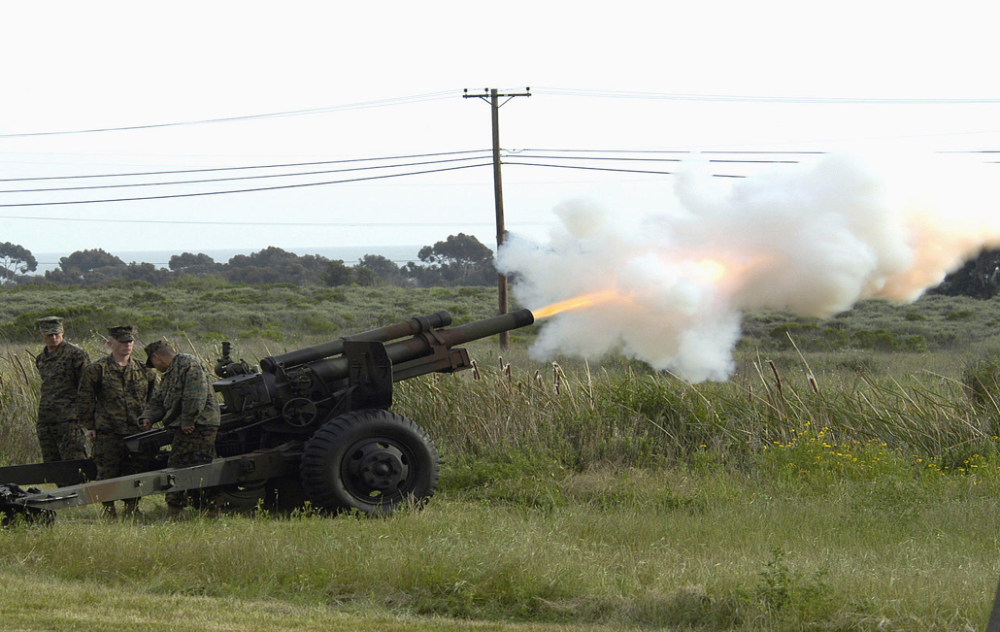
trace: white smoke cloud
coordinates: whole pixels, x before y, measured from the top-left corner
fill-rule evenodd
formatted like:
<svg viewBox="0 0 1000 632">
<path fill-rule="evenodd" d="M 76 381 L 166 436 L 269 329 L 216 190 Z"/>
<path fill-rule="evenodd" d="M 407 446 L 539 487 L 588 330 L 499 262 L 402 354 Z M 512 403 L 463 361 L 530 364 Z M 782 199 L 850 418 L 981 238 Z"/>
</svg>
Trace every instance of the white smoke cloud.
<svg viewBox="0 0 1000 632">
<path fill-rule="evenodd" d="M 534 358 L 547 359 L 561 354 L 595 358 L 616 352 L 643 360 L 658 369 L 669 369 L 693 381 L 726 379 L 733 373 L 732 349 L 739 336 L 742 309 L 786 309 L 801 315 L 827 317 L 846 310 L 861 299 L 880 297 L 900 302 L 913 301 L 982 248 L 1000 243 L 1000 214 L 995 193 L 979 166 L 950 169 L 941 163 L 905 164 L 898 158 L 880 162 L 847 155 L 828 155 L 810 165 L 783 166 L 737 182 L 714 178 L 695 162 L 676 177 L 676 203 L 630 229 L 615 222 L 608 212 L 589 201 L 566 202 L 554 210 L 559 220 L 545 245 L 511 236 L 498 255 L 499 270 L 516 278 L 518 299 L 534 310 L 577 296 L 610 291 L 618 298 L 550 316 L 531 352 Z"/>
</svg>

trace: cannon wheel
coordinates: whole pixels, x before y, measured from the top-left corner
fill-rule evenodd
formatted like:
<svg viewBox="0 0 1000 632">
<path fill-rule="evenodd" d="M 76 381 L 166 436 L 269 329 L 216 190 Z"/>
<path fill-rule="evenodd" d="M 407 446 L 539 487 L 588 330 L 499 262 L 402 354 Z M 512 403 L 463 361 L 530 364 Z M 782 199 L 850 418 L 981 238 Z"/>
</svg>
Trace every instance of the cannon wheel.
<svg viewBox="0 0 1000 632">
<path fill-rule="evenodd" d="M 227 485 L 219 487 L 219 495 L 225 504 L 227 510 L 234 513 L 252 513 L 260 507 L 266 507 L 266 481 L 261 480 L 248 484 L 239 484 Z"/>
<path fill-rule="evenodd" d="M 436 449 L 428 434 L 413 421 L 398 414 L 379 409 L 366 409 L 347 413 L 329 420 L 310 438 L 305 447 L 301 464 L 302 487 L 306 497 L 317 508 L 335 511 L 355 510 L 371 514 L 391 514 L 402 504 L 412 501 L 420 503 L 431 497 L 436 489 L 439 476 L 439 461 Z"/>
</svg>

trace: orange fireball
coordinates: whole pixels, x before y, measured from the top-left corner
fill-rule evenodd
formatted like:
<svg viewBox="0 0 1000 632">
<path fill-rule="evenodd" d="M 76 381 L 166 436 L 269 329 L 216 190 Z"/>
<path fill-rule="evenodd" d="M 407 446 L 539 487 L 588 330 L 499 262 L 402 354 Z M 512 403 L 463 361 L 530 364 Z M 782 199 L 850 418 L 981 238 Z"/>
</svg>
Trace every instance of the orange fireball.
<svg viewBox="0 0 1000 632">
<path fill-rule="evenodd" d="M 532 310 L 533 316 L 537 319 L 549 317 L 562 312 L 588 307 L 623 298 L 616 292 L 612 290 L 605 290 L 582 295 L 559 302 L 550 305 L 536 310 Z"/>
</svg>

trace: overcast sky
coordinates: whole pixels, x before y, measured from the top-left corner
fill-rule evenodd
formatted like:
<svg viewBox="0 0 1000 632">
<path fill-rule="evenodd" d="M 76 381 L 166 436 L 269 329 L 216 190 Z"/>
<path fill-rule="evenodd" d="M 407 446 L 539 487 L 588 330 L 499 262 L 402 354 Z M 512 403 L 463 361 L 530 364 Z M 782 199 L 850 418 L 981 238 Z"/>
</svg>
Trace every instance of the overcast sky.
<svg viewBox="0 0 1000 632">
<path fill-rule="evenodd" d="M 774 152 L 891 149 L 904 153 L 1000 149 L 1000 91 L 995 70 L 995 11 L 992 3 L 816 2 L 432 2 L 202 2 L 5 2 L 0 9 L 0 238 L 46 254 L 101 247 L 110 252 L 146 250 L 189 251 L 276 246 L 300 251 L 335 246 L 425 245 L 463 231 L 495 244 L 489 105 L 461 95 L 492 87 L 533 96 L 513 98 L 500 109 L 501 146 L 523 152 L 505 161 L 650 171 L 676 171 L 677 162 L 595 161 L 594 157 L 677 158 L 682 154 L 636 153 L 672 150 Z M 556 205 L 567 199 L 592 199 L 624 217 L 653 212 L 671 203 L 672 175 L 506 165 L 503 171 L 507 229 L 544 239 Z M 748 175 L 774 164 L 712 163 L 718 175 Z M 704 154 L 712 159 L 808 159 L 807 154 Z M 78 177 L 198 169 L 215 171 L 124 177 Z M 193 194 L 323 183 L 340 183 L 231 194 Z M 184 197 L 80 204 L 67 202 L 166 196 Z M 245 177 L 206 184 L 162 185 L 166 182 Z M 328 164 L 264 169 L 228 169 L 308 162 Z M 1000 160 L 995 154 L 955 155 L 955 160 Z M 463 169 L 392 178 L 384 176 L 452 167 Z M 66 188 L 75 190 L 8 193 L 12 190 Z M 331 173 L 261 178 L 310 171 Z"/>
</svg>

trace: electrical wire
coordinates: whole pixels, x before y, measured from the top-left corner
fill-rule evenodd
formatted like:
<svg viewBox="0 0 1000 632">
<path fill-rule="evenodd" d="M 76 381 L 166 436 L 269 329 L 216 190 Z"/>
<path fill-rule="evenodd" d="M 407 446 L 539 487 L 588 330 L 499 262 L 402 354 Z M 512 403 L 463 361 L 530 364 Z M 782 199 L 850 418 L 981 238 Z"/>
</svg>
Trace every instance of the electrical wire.
<svg viewBox="0 0 1000 632">
<path fill-rule="evenodd" d="M 644 162 L 673 162 L 677 163 L 685 161 L 681 158 L 644 158 L 630 157 L 608 156 L 580 156 L 558 155 L 523 154 L 521 153 L 510 153 L 505 155 L 501 154 L 501 158 L 513 158 L 522 159 L 526 158 L 550 160 L 571 160 L 594 161 L 621 161 Z"/>
<path fill-rule="evenodd" d="M 238 226 L 297 227 L 418 227 L 426 226 L 441 227 L 468 226 L 495 226 L 494 222 L 457 221 L 443 222 L 370 222 L 364 221 L 342 222 L 258 222 L 240 220 Z M 19 220 L 32 220 L 92 223 L 178 225 L 192 225 L 205 226 L 210 225 L 233 226 L 235 222 L 222 220 L 216 221 L 163 220 L 126 218 L 88 218 L 0 215 L 0 219 Z M 547 226 L 549 222 L 529 222 L 507 221 L 508 225 L 537 226 Z"/>
<path fill-rule="evenodd" d="M 118 178 L 148 176 L 282 168 L 368 162 L 381 162 L 405 159 L 448 156 L 467 154 L 471 156 L 460 160 L 484 158 L 491 154 L 491 150 L 463 150 L 457 151 L 350 159 L 240 166 L 105 174 L 78 174 L 72 175 L 17 178 L 0 178 L 0 182 L 23 182 L 101 178 Z M 682 162 L 682 158 L 655 158 L 575 156 L 540 156 L 524 154 L 525 151 L 548 152 L 631 154 L 667 154 L 682 153 L 689 154 L 693 152 L 670 150 L 579 150 L 501 150 L 501 157 L 534 158 L 560 160 L 570 159 L 591 160 L 652 161 Z M 224 178 L 198 181 L 194 180 L 137 184 L 110 185 L 106 188 L 171 184 L 187 184 L 201 182 L 213 182 L 229 180 L 282 177 L 351 171 L 352 169 L 286 174 L 272 174 L 242 178 Z M 68 187 L 45 189 L 0 190 L 0 193 L 7 193 L 94 189 L 102 187 Z M 749 160 L 731 160 L 727 162 L 750 163 L 778 163 L 795 161 Z M 788 152 L 744 152 L 696 152 L 701 153 L 766 154 L 783 154 Z M 391 164 L 371 168 L 387 168 L 411 165 L 401 164 Z M 429 161 L 425 163 L 410 163 L 414 165 L 447 161 Z M 812 153 L 821 154 L 825 152 L 795 152 L 801 154 Z M 709 162 L 724 162 L 721 160 L 709 160 Z"/>
<path fill-rule="evenodd" d="M 609 149 L 552 149 L 524 148 L 517 150 L 505 150 L 512 153 L 528 151 L 535 152 L 562 152 L 585 153 L 618 153 L 641 154 L 751 154 L 770 155 L 774 154 L 791 155 L 826 155 L 827 151 L 790 151 L 768 150 L 689 150 L 685 149 L 677 150 L 647 150 Z"/>
<path fill-rule="evenodd" d="M 297 166 L 366 163 L 365 166 L 291 173 L 276 173 L 201 179 L 26 189 L 0 190 L 6 194 L 77 191 L 134 187 L 203 185 L 225 182 L 297 177 L 362 171 L 387 170 L 475 160 L 484 160 L 475 164 L 336 180 L 230 190 L 180 193 L 161 195 L 100 199 L 0 204 L 0 208 L 64 205 L 153 200 L 268 191 L 339 184 L 427 174 L 493 165 L 485 161 L 488 150 L 463 150 L 458 151 L 264 165 L 252 165 L 195 169 L 154 171 L 126 174 L 102 174 L 0 179 L 0 182 L 142 176 L 280 168 Z M 645 163 L 682 162 L 683 158 L 665 157 L 690 152 L 679 150 L 570 149 L 503 150 L 500 163 L 509 165 L 655 175 L 674 175 L 674 171 L 666 171 L 571 164 L 550 164 L 554 162 L 641 162 Z M 823 151 L 799 151 L 795 152 L 738 150 L 712 150 L 695 154 L 732 155 L 740 158 L 709 158 L 708 163 L 743 164 L 797 164 L 798 160 L 742 158 L 748 156 L 823 155 Z M 373 165 L 367 163 L 415 158 L 461 156 L 453 158 Z M 711 174 L 720 178 L 744 178 L 748 176 L 737 174 Z M 981 150 L 973 153 L 997 153 L 997 150 Z M 531 163 L 528 159 L 544 161 Z"/>
<path fill-rule="evenodd" d="M 331 164 L 343 164 L 357 162 L 363 162 L 397 160 L 465 154 L 491 154 L 491 150 L 468 150 L 392 156 L 291 163 L 283 163 L 264 165 L 255 165 L 174 170 L 103 174 L 82 174 L 63 176 L 54 176 L 19 178 L 0 178 L 0 182 L 18 182 L 69 179 L 104 178 L 198 173 L 237 170 L 264 169 L 311 166 Z"/>
<path fill-rule="evenodd" d="M 540 88 L 532 86 L 535 93 L 562 96 L 657 100 L 727 102 L 780 103 L 825 104 L 915 104 L 919 105 L 958 104 L 1000 104 L 1000 98 L 966 98 L 952 99 L 930 98 L 871 98 L 783 96 L 725 95 L 676 93 L 661 93 L 551 88 Z"/>
<path fill-rule="evenodd" d="M 460 93 L 456 90 L 438 92 L 334 106 L 259 114 L 156 124 L 60 131 L 0 134 L 0 139 L 62 135 L 68 135 L 164 128 L 194 125 L 237 122 L 273 118 L 319 114 L 324 113 L 400 105 L 453 97 Z"/>
<path fill-rule="evenodd" d="M 0 190 L 0 194 L 52 192 L 121 188 L 200 184 L 224 182 L 293 177 L 372 170 L 398 168 L 455 162 L 482 159 L 476 155 L 471 157 L 458 158 L 374 166 L 355 167 L 343 169 L 324 170 L 283 174 L 268 174 L 249 176 L 238 176 L 197 180 L 157 182 L 148 182 L 102 185 L 97 185 L 70 187 L 54 187 L 31 189 Z"/>
<path fill-rule="evenodd" d="M 506 161 L 501 164 L 512 165 L 571 169 L 597 171 L 631 173 L 661 175 L 675 175 L 674 172 L 656 171 L 629 169 L 623 169 L 599 167 L 592 167 L 573 165 L 554 165 L 537 163 L 515 162 L 508 162 Z M 713 177 L 728 178 L 745 178 L 746 176 L 742 175 L 720 174 L 712 174 Z"/>
<path fill-rule="evenodd" d="M 525 154 L 512 154 L 520 159 L 527 158 L 553 160 L 588 160 L 611 161 L 667 162 L 684 162 L 683 158 L 646 158 L 624 157 L 580 156 L 566 156 L 556 155 L 552 156 Z M 710 159 L 706 162 L 715 163 L 734 163 L 757 164 L 798 164 L 799 161 L 793 160 L 747 160 L 725 159 Z"/>
<path fill-rule="evenodd" d="M 469 165 L 465 165 L 398 174 L 388 174 L 355 178 L 342 180 L 292 184 L 269 187 L 260 187 L 248 189 L 187 193 L 156 196 L 88 200 L 72 200 L 68 201 L 0 204 L 0 208 L 27 207 L 121 202 L 184 198 L 214 195 L 219 195 L 281 190 L 349 183 L 443 172 L 487 166 L 492 166 L 492 162 Z"/>
<path fill-rule="evenodd" d="M 949 104 L 1000 104 L 1000 98 L 965 98 L 953 99 L 931 98 L 875 98 L 735 95 L 592 90 L 586 89 L 534 87 L 535 94 L 576 97 L 719 102 L 784 103 L 815 104 L 905 104 L 930 105 Z M 464 95 L 457 89 L 333 106 L 256 114 L 164 123 L 71 130 L 0 134 L 0 139 L 83 134 L 168 128 L 184 126 L 239 122 L 272 118 L 311 115 L 333 112 L 393 106 L 469 95 Z"/>
</svg>

